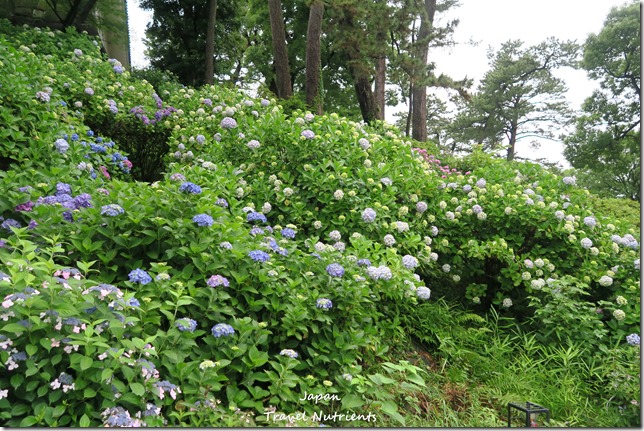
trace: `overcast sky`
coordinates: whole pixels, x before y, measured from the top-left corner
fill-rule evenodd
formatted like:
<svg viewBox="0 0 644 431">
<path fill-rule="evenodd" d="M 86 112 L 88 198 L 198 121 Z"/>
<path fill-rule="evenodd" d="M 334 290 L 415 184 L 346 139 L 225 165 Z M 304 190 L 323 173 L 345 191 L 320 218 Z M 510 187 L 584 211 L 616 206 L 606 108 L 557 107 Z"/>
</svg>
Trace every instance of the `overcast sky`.
<svg viewBox="0 0 644 431">
<path fill-rule="evenodd" d="M 487 49 L 491 46 L 496 51 L 505 40 L 516 39 L 524 41 L 524 46 L 535 45 L 550 37 L 583 43 L 589 34 L 599 32 L 611 8 L 625 4 L 626 0 L 461 0 L 461 5 L 443 16 L 437 15 L 436 19 L 442 22 L 456 18 L 461 20 L 453 36 L 458 45 L 447 49 L 430 51 L 429 57 L 436 65 L 436 72 L 448 75 L 455 79 L 472 78 L 478 81 L 488 69 Z M 145 29 L 152 13 L 138 9 L 138 0 L 127 0 L 128 8 L 132 64 L 135 67 L 143 67 L 148 63 L 145 58 L 143 41 Z M 570 69 L 558 71 L 557 75 L 565 79 L 569 90 L 567 96 L 573 109 L 578 109 L 585 98 L 591 94 L 596 85 L 586 78 L 585 72 Z M 562 143 L 543 141 L 539 150 L 530 149 L 527 142 L 518 142 L 517 155 L 528 158 L 545 157 L 569 167 L 562 155 Z M 477 46 L 469 45 L 470 40 L 476 42 Z"/>
</svg>

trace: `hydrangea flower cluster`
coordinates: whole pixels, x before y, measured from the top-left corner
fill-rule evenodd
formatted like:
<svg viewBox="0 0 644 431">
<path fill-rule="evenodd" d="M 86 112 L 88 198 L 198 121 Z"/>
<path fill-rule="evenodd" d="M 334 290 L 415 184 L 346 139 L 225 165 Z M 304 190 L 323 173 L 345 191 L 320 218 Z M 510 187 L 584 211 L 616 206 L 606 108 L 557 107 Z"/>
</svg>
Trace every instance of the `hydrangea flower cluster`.
<svg viewBox="0 0 644 431">
<path fill-rule="evenodd" d="M 629 345 L 635 346 L 639 346 L 640 344 L 640 336 L 637 334 L 633 333 L 627 336 L 626 335 L 626 340 Z"/>
<path fill-rule="evenodd" d="M 366 271 L 368 276 L 373 280 L 377 280 L 381 279 L 385 280 L 389 280 L 393 277 L 391 270 L 386 266 L 382 265 L 377 267 L 375 266 L 369 266 Z"/>
<path fill-rule="evenodd" d="M 148 283 L 152 281 L 152 279 L 150 275 L 145 271 L 139 268 L 132 270 L 129 274 L 129 281 L 133 283 L 138 283 L 142 285 L 148 284 Z"/>
<path fill-rule="evenodd" d="M 116 204 L 110 204 L 102 206 L 101 211 L 101 215 L 106 215 L 112 217 L 114 217 L 120 215 L 124 213 L 124 209 L 118 205 Z"/>
<path fill-rule="evenodd" d="M 416 268 L 419 264 L 419 262 L 417 258 L 413 256 L 409 255 L 405 255 L 402 259 L 402 263 L 405 268 L 412 270 Z"/>
<path fill-rule="evenodd" d="M 366 208 L 362 213 L 362 220 L 366 223 L 372 223 L 375 221 L 376 217 L 377 216 L 376 211 L 371 208 Z"/>
<path fill-rule="evenodd" d="M 332 308 L 332 301 L 327 298 L 319 298 L 316 302 L 316 306 L 317 308 L 328 309 Z"/>
<path fill-rule="evenodd" d="M 292 358 L 298 358 L 298 356 L 299 356 L 297 352 L 291 349 L 283 349 L 280 353 L 281 356 L 286 356 Z"/>
<path fill-rule="evenodd" d="M 308 130 L 304 130 L 301 132 L 301 136 L 306 139 L 310 140 L 315 138 L 315 134 L 313 131 L 306 129 Z"/>
<path fill-rule="evenodd" d="M 326 268 L 327 273 L 333 277 L 341 277 L 343 276 L 345 271 L 341 264 L 335 263 L 330 263 Z"/>
<path fill-rule="evenodd" d="M 247 214 L 247 221 L 250 222 L 260 222 L 264 223 L 268 222 L 266 217 L 263 213 L 252 211 Z"/>
<path fill-rule="evenodd" d="M 214 288 L 220 286 L 229 287 L 229 283 L 228 279 L 220 275 L 212 275 L 207 281 L 207 285 Z"/>
<path fill-rule="evenodd" d="M 202 192 L 201 187 L 191 182 L 183 182 L 179 188 L 179 191 L 186 193 L 195 194 L 199 194 Z"/>
<path fill-rule="evenodd" d="M 180 330 L 178 331 L 187 332 L 193 332 L 197 327 L 197 323 L 195 320 L 188 318 L 180 318 L 182 319 L 178 319 L 175 323 L 175 326 Z"/>
<path fill-rule="evenodd" d="M 233 327 L 227 324 L 223 323 L 219 323 L 219 324 L 214 325 L 211 330 L 213 336 L 217 338 L 224 336 L 234 335 L 235 331 Z"/>
<path fill-rule="evenodd" d="M 431 293 L 430 289 L 425 286 L 421 286 L 416 288 L 416 296 L 421 299 L 426 300 L 430 299 Z"/>
<path fill-rule="evenodd" d="M 207 227 L 211 226 L 214 222 L 213 218 L 210 215 L 206 214 L 199 214 L 197 215 L 193 216 L 192 221 L 201 227 Z"/>
<path fill-rule="evenodd" d="M 222 128 L 227 129 L 232 129 L 237 127 L 237 123 L 235 119 L 231 117 L 226 117 L 221 120 L 220 125 Z"/>
<path fill-rule="evenodd" d="M 250 252 L 249 251 L 248 255 L 250 258 L 257 262 L 265 262 L 269 260 L 271 256 L 267 253 L 263 251 L 259 250 L 254 250 Z"/>
</svg>

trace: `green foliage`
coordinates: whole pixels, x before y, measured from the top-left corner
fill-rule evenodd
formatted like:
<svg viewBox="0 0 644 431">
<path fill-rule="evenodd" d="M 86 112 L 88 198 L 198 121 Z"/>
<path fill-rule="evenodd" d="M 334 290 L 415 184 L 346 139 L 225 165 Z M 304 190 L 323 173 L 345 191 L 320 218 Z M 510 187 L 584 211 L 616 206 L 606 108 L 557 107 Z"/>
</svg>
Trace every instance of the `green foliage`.
<svg viewBox="0 0 644 431">
<path fill-rule="evenodd" d="M 641 167 L 640 159 L 641 59 L 640 24 L 641 18 L 640 4 L 636 1 L 611 10 L 600 33 L 589 36 L 584 45 L 584 52 L 581 67 L 587 71 L 589 77 L 600 81 L 600 86 L 582 105 L 583 114 L 577 117 L 575 132 L 565 138 L 564 156 L 579 172 L 580 183 L 597 193 L 613 197 L 622 197 L 640 201 Z"/>
<path fill-rule="evenodd" d="M 0 41 L 1 75 L 0 99 L 8 122 L 0 124 L 4 147 L 15 161 L 0 177 L 4 197 L 0 202 L 0 291 L 3 297 L 0 330 L 0 415 L 8 426 L 100 426 L 121 419 L 127 424 L 165 426 L 315 424 L 313 413 L 376 413 L 376 425 L 455 425 L 471 423 L 499 426 L 503 405 L 486 403 L 468 383 L 481 382 L 494 402 L 516 395 L 551 404 L 559 417 L 574 418 L 574 424 L 591 424 L 598 405 L 610 405 L 600 424 L 637 423 L 632 410 L 620 420 L 617 413 L 636 395 L 633 357 L 604 367 L 611 354 L 632 355 L 624 337 L 639 333 L 639 244 L 635 227 L 599 214 L 586 191 L 532 163 L 508 163 L 478 152 L 449 166 L 429 149 L 415 149 L 387 123 L 365 126 L 333 114 L 319 117 L 296 109 L 288 113 L 272 99 L 257 99 L 226 87 L 178 88 L 169 82 L 160 97 L 149 82 L 137 80 L 89 46 L 75 44 L 81 37 L 33 29 Z M 395 352 L 411 340 L 431 349 L 440 363 L 436 379 Z M 151 174 L 150 183 L 129 180 L 122 147 L 141 160 L 135 175 Z M 556 338 L 552 329 L 563 323 L 578 326 L 583 339 Z M 57 58 L 35 53 L 23 41 L 41 39 L 56 49 Z M 596 389 L 613 376 L 618 384 L 616 391 Z M 555 288 L 566 288 L 569 295 L 553 298 Z M 483 321 L 487 312 L 499 317 L 489 324 Z M 548 381 L 548 369 L 555 369 L 555 381 Z M 521 338 L 511 331 L 520 324 Z"/>
</svg>

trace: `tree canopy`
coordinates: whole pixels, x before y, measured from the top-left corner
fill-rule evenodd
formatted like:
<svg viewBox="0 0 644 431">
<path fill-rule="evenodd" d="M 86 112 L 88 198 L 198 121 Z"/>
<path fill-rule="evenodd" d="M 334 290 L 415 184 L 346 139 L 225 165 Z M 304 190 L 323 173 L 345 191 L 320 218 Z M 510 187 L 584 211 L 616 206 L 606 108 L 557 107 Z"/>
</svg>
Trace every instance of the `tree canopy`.
<svg viewBox="0 0 644 431">
<path fill-rule="evenodd" d="M 641 164 L 640 160 L 641 58 L 640 25 L 641 15 L 639 2 L 634 2 L 622 7 L 612 9 L 599 33 L 590 35 L 584 44 L 582 66 L 591 79 L 599 80 L 600 87 L 583 103 L 581 115 L 577 116 L 575 132 L 565 138 L 564 155 L 571 165 L 579 170 L 581 182 L 597 193 L 625 197 L 640 201 L 640 181 Z"/>
</svg>

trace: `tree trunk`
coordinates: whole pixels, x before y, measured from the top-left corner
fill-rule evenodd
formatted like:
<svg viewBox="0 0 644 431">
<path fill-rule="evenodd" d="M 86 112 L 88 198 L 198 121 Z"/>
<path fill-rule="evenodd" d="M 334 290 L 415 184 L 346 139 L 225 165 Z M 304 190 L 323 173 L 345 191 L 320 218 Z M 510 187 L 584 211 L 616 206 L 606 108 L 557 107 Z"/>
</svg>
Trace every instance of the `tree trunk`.
<svg viewBox="0 0 644 431">
<path fill-rule="evenodd" d="M 283 99 L 289 99 L 292 95 L 292 88 L 290 76 L 290 69 L 287 50 L 285 30 L 281 4 L 281 0 L 268 0 L 269 11 L 272 36 L 272 42 L 276 75 L 277 93 L 278 98 Z"/>
<path fill-rule="evenodd" d="M 426 69 L 431 30 L 433 23 L 436 10 L 436 0 L 425 0 L 423 9 L 421 12 L 421 22 L 418 35 L 415 56 L 415 64 L 414 71 L 411 78 L 412 82 L 412 138 L 419 141 L 423 142 L 427 141 L 426 115 L 426 84 L 424 81 L 426 74 L 425 69 Z"/>
<path fill-rule="evenodd" d="M 515 146 L 517 138 L 518 126 L 517 126 L 513 124 L 511 127 L 509 139 L 509 144 L 507 152 L 507 161 L 511 161 L 514 159 L 515 153 Z"/>
<path fill-rule="evenodd" d="M 364 122 L 369 124 L 378 119 L 377 114 L 378 109 L 375 97 L 371 86 L 371 82 L 368 75 L 353 70 L 352 73 L 354 76 L 354 87 L 356 91 L 356 94 L 361 111 Z M 351 68 L 355 70 L 355 67 Z"/>
<path fill-rule="evenodd" d="M 376 103 L 378 111 L 377 114 L 377 119 L 384 121 L 385 117 L 385 93 L 386 71 L 386 57 L 380 57 L 376 59 L 375 77 L 374 90 Z"/>
<path fill-rule="evenodd" d="M 309 107 L 320 116 L 323 112 L 323 104 L 322 95 L 320 89 L 321 67 L 321 51 L 320 44 L 321 32 L 324 10 L 324 5 L 323 0 L 313 0 L 310 6 L 306 44 L 306 102 Z"/>
<path fill-rule="evenodd" d="M 205 77 L 204 82 L 211 85 L 214 84 L 214 50 L 215 52 L 214 42 L 216 18 L 217 4 L 217 0 L 209 0 L 209 9 L 207 31 L 207 36 L 205 50 Z"/>
</svg>

